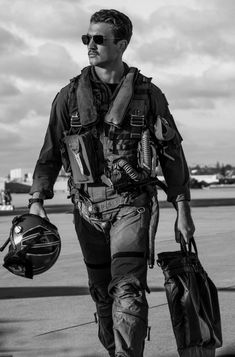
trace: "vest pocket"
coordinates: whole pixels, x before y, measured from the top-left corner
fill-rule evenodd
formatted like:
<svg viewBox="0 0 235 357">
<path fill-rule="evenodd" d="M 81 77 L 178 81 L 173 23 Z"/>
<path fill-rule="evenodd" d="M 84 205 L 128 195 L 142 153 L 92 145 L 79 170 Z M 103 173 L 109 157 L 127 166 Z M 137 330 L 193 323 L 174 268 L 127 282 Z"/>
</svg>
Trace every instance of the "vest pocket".
<svg viewBox="0 0 235 357">
<path fill-rule="evenodd" d="M 101 172 L 100 164 L 101 163 L 98 151 L 100 151 L 98 147 L 98 140 L 89 132 L 79 135 L 74 135 L 66 136 L 64 140 L 67 150 L 71 167 L 74 183 L 94 183 L 98 178 Z"/>
</svg>

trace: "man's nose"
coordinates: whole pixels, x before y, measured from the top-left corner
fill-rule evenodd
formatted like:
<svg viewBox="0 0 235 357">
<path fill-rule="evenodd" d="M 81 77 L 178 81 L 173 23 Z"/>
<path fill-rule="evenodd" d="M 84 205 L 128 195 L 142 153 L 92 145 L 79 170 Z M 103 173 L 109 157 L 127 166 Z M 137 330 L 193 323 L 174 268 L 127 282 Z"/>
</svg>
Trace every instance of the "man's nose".
<svg viewBox="0 0 235 357">
<path fill-rule="evenodd" d="M 97 47 L 96 42 L 95 44 L 94 40 L 92 36 L 88 45 L 88 49 L 96 49 Z"/>
</svg>

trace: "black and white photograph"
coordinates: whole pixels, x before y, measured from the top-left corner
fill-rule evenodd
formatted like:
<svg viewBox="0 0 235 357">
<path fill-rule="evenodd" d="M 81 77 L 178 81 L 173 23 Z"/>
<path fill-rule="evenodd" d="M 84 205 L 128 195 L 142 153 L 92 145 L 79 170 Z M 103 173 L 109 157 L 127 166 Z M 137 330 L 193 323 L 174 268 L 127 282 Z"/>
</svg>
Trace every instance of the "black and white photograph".
<svg viewBox="0 0 235 357">
<path fill-rule="evenodd" d="M 235 144 L 235 21 L 235 0 L 99 0 L 0 0 L 0 325 L 0 357 L 235 357 Z"/>
</svg>

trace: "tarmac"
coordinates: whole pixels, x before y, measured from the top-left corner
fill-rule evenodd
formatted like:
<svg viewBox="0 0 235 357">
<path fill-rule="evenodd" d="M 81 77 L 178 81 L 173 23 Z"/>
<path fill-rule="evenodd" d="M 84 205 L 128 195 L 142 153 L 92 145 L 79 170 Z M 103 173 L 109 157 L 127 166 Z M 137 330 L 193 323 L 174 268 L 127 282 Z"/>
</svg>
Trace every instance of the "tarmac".
<svg viewBox="0 0 235 357">
<path fill-rule="evenodd" d="M 70 205 L 58 210 L 50 208 L 48 211 L 50 220 L 58 227 L 62 241 L 61 253 L 55 265 L 45 273 L 35 276 L 33 280 L 17 277 L 0 266 L 0 357 L 108 357 L 97 337 L 97 325 L 94 317 L 95 307 L 87 289 L 87 275 L 81 252 L 73 226 L 73 218 Z M 234 261 L 235 253 L 235 222 L 234 218 L 235 206 L 229 203 L 230 196 L 219 205 L 211 203 L 198 205 L 192 204 L 192 212 L 196 227 L 195 237 L 198 248 L 200 260 L 204 268 L 217 287 L 219 296 L 223 333 L 223 347 L 216 350 L 216 356 L 235 356 L 235 265 Z M 148 273 L 148 282 L 151 292 L 148 296 L 149 310 L 149 324 L 151 328 L 150 341 L 146 341 L 144 357 L 177 357 L 178 355 L 170 318 L 164 287 L 164 279 L 160 268 L 156 265 Z M 156 238 L 156 255 L 164 251 L 179 250 L 178 246 L 174 239 L 173 229 L 175 217 L 175 209 L 162 205 L 159 227 Z M 12 219 L 11 215 L 0 215 L 0 245 L 8 237 Z M 0 254 L 0 264 L 6 252 Z"/>
</svg>

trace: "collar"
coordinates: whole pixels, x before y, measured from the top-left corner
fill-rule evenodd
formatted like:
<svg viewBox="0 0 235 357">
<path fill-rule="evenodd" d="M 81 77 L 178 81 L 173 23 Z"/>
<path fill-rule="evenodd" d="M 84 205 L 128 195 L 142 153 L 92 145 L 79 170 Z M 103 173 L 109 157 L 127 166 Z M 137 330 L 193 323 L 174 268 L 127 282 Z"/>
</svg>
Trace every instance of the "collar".
<svg viewBox="0 0 235 357">
<path fill-rule="evenodd" d="M 104 83 L 105 85 L 105 82 L 104 82 L 100 79 L 96 73 L 95 68 L 95 66 L 88 66 L 83 69 L 87 71 L 90 73 L 90 77 L 91 81 L 97 82 L 100 83 Z M 125 76 L 126 76 L 130 69 L 130 67 L 124 62 L 123 61 L 124 67 L 124 75 L 121 81 L 120 82 L 122 81 Z M 83 70 L 82 71 L 83 73 Z"/>
<path fill-rule="evenodd" d="M 82 126 L 86 126 L 90 125 L 95 124 L 98 118 L 92 90 L 92 81 L 103 83 L 98 77 L 95 71 L 94 66 L 87 66 L 82 70 L 77 91 L 77 101 L 79 110 L 80 118 Z M 129 68 L 124 62 L 125 70 L 125 75 L 120 83 L 118 92 L 115 98 L 111 104 L 108 113 L 107 113 L 104 121 L 115 126 L 120 127 L 124 118 L 127 109 L 132 97 L 133 93 L 134 83 L 138 75 L 139 71 L 137 68 L 131 67 Z"/>
</svg>

